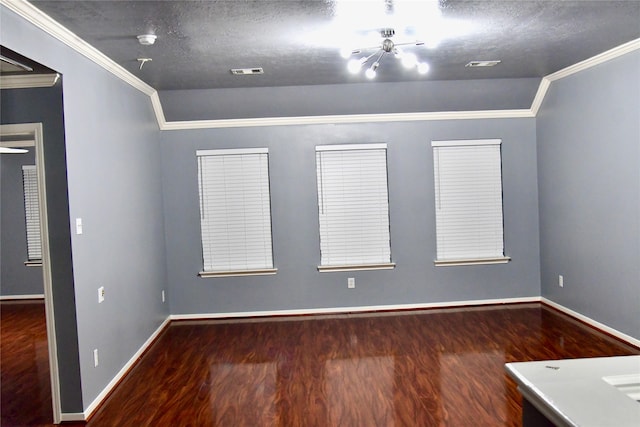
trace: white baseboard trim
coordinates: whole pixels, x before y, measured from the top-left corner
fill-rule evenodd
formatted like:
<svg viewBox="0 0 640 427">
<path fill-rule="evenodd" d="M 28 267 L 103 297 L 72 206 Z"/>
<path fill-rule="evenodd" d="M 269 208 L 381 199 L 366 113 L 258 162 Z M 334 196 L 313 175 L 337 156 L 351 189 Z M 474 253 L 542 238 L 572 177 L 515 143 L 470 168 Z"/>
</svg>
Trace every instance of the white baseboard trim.
<svg viewBox="0 0 640 427">
<path fill-rule="evenodd" d="M 10 295 L 0 296 L 0 301 L 22 300 L 44 299 L 44 294 L 28 294 L 26 295 Z"/>
<path fill-rule="evenodd" d="M 577 312 L 544 297 L 542 297 L 541 302 L 550 306 L 589 325 L 601 330 L 634 346 L 640 347 L 640 340 L 628 335 Z"/>
<path fill-rule="evenodd" d="M 147 340 L 122 368 L 103 390 L 85 410 L 80 420 L 87 420 L 112 390 L 127 373 L 141 356 L 149 347 L 168 324 L 170 321 L 170 317 L 167 317 Z"/>
<path fill-rule="evenodd" d="M 385 311 L 457 307 L 488 305 L 507 304 L 540 302 L 540 297 L 521 297 L 517 298 L 455 301 L 444 302 L 388 305 L 345 307 L 319 308 L 263 311 L 232 312 L 218 313 L 174 314 L 170 316 L 171 320 L 193 320 L 216 319 L 251 317 L 288 316 L 323 314 L 340 314 Z"/>
<path fill-rule="evenodd" d="M 84 413 L 62 413 L 61 416 L 60 421 L 63 422 L 74 422 L 78 421 L 82 422 L 86 420 L 85 415 Z"/>
</svg>

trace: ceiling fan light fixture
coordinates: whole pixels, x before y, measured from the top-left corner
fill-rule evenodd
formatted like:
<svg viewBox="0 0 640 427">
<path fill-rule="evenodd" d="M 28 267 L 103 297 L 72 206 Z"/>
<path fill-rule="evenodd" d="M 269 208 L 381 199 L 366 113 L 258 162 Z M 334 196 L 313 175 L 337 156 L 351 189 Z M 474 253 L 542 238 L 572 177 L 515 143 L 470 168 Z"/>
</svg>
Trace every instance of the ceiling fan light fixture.
<svg viewBox="0 0 640 427">
<path fill-rule="evenodd" d="M 380 64 L 376 61 L 365 71 L 365 75 L 368 79 L 372 79 L 376 77 L 377 72 L 376 71 Z"/>
<path fill-rule="evenodd" d="M 428 73 L 430 69 L 430 65 L 428 63 L 424 62 L 420 62 L 417 66 L 417 70 L 419 74 L 424 75 Z"/>
<path fill-rule="evenodd" d="M 408 69 L 410 69 L 416 66 L 417 62 L 417 58 L 415 54 L 411 53 L 406 53 L 401 56 L 401 62 L 404 67 Z"/>
<path fill-rule="evenodd" d="M 146 34 L 142 35 L 138 35 L 137 38 L 140 44 L 144 46 L 148 46 L 154 44 L 157 38 L 157 36 L 152 34 Z"/>
<path fill-rule="evenodd" d="M 413 52 L 403 52 L 398 46 L 410 45 L 421 46 L 425 43 L 421 41 L 417 41 L 396 43 L 390 39 L 396 32 L 391 28 L 383 28 L 377 33 L 384 39 L 376 46 L 366 47 L 349 51 L 342 48 L 340 52 L 343 57 L 348 58 L 352 55 L 361 53 L 362 51 L 367 52 L 365 56 L 358 59 L 350 59 L 347 63 L 347 68 L 350 73 L 357 74 L 361 71 L 363 67 L 368 66 L 364 73 L 368 79 L 374 79 L 377 73 L 377 70 L 384 55 L 390 53 L 394 54 L 396 58 L 400 60 L 403 66 L 408 69 L 417 68 L 417 72 L 422 75 L 426 74 L 429 70 L 429 64 L 419 62 L 418 57 Z"/>
<path fill-rule="evenodd" d="M 2 71 L 5 71 L 5 66 L 9 67 L 6 71 L 21 71 L 32 72 L 33 68 L 20 62 L 10 58 L 3 56 L 5 55 L 0 55 L 0 60 L 2 63 Z"/>
<path fill-rule="evenodd" d="M 366 63 L 366 58 L 362 58 L 360 59 L 351 59 L 347 64 L 347 68 L 349 72 L 353 74 L 357 74 L 361 69 L 365 61 Z"/>
<path fill-rule="evenodd" d="M 340 54 L 343 59 L 347 59 L 353 55 L 356 54 L 360 53 L 360 50 L 355 50 L 351 48 L 345 47 L 340 50 Z"/>
</svg>

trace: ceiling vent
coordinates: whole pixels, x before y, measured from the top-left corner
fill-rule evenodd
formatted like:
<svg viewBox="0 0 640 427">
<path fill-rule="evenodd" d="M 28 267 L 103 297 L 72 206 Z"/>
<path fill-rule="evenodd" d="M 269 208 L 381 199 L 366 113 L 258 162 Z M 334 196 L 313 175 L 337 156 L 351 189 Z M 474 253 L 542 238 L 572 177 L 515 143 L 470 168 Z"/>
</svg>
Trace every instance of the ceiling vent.
<svg viewBox="0 0 640 427">
<path fill-rule="evenodd" d="M 471 61 L 464 66 L 466 67 L 491 67 L 497 65 L 502 62 L 500 61 L 502 60 L 487 60 L 483 61 Z"/>
<path fill-rule="evenodd" d="M 247 75 L 264 74 L 264 70 L 260 67 L 255 67 L 257 68 L 240 68 L 232 69 L 230 70 L 232 74 L 237 75 Z"/>
</svg>

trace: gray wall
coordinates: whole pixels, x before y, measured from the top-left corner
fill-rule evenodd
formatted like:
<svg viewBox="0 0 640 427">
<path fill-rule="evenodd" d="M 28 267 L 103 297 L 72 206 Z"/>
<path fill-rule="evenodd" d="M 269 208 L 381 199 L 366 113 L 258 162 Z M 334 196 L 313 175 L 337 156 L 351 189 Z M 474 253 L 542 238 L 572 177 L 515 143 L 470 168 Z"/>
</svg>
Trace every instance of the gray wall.
<svg viewBox="0 0 640 427">
<path fill-rule="evenodd" d="M 69 227 L 69 206 L 67 190 L 65 143 L 63 109 L 62 86 L 59 82 L 55 87 L 43 89 L 26 89 L 2 90 L 0 111 L 3 124 L 20 123 L 42 123 L 48 220 L 51 265 L 52 287 L 57 345 L 61 395 L 61 404 L 64 412 L 76 412 L 82 409 L 82 402 L 78 350 L 78 342 L 70 232 Z M 4 27 L 6 16 L 0 15 Z M 41 275 L 40 283 L 44 283 Z"/>
<path fill-rule="evenodd" d="M 27 259 L 27 253 L 26 230 L 22 170 L 22 165 L 35 165 L 35 148 L 31 148 L 29 153 L 0 155 L 0 171 L 2 175 L 0 181 L 1 188 L 0 193 L 1 198 L 0 251 L 2 257 L 0 261 L 0 296 L 42 295 L 44 291 L 42 271 L 42 267 L 29 267 L 24 264 Z"/>
<path fill-rule="evenodd" d="M 526 109 L 530 107 L 539 85 L 540 78 L 521 78 L 517 79 L 491 79 L 460 81 L 431 81 L 396 83 L 364 83 L 291 87 L 238 88 L 229 89 L 160 91 L 159 95 L 167 121 L 276 117 L 353 114 L 429 112 L 483 110 Z"/>
<path fill-rule="evenodd" d="M 167 252 L 167 272 L 171 295 L 171 312 L 175 314 L 240 312 L 442 302 L 540 296 L 535 129 L 535 119 L 502 119 L 431 122 L 292 126 L 257 128 L 178 131 L 161 133 Z M 200 279 L 196 274 L 202 269 L 195 151 L 202 148 L 269 147 L 274 256 L 278 274 L 271 276 Z M 397 264 L 396 270 L 341 273 L 318 273 L 319 247 L 314 145 L 364 142 L 387 142 L 392 258 Z M 449 267 L 434 267 L 435 251 L 435 222 L 432 157 L 430 143 L 431 139 L 459 139 L 502 138 L 503 144 L 504 216 L 506 253 L 514 260 L 504 265 Z M 356 290 L 347 289 L 347 277 L 356 277 Z"/>
<path fill-rule="evenodd" d="M 636 51 L 552 84 L 537 118 L 542 293 L 545 297 L 640 340 L 640 52 Z M 558 287 L 558 275 L 564 275 L 564 288 Z"/>
<path fill-rule="evenodd" d="M 0 10 L 2 44 L 63 74 L 64 108 L 69 205 L 67 212 L 72 221 L 81 216 L 84 223 L 84 235 L 71 235 L 73 254 L 73 272 L 81 383 L 81 407 L 65 405 L 64 412 L 77 412 L 87 407 L 130 359 L 168 315 L 167 305 L 161 303 L 161 290 L 166 287 L 159 134 L 149 98 L 76 52 L 21 19 L 2 6 Z M 106 301 L 98 306 L 97 288 L 105 285 Z M 99 348 L 100 366 L 94 369 L 92 351 Z M 66 232 L 71 228 L 67 221 Z"/>
</svg>

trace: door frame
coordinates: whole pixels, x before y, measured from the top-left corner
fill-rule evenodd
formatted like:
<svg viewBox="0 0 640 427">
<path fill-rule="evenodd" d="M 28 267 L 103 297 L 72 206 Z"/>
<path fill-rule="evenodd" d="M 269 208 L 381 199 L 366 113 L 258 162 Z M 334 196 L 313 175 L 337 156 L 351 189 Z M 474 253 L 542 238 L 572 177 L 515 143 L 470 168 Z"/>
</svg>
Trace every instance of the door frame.
<svg viewBox="0 0 640 427">
<path fill-rule="evenodd" d="M 54 424 L 60 424 L 62 416 L 60 396 L 60 392 L 55 321 L 53 298 L 53 285 L 52 281 L 47 209 L 47 197 L 45 173 L 43 130 L 42 123 L 0 124 L 0 146 L 15 148 L 28 147 L 35 147 L 35 159 L 37 175 L 39 208 L 40 212 L 40 226 L 42 250 L 42 267 L 44 290 L 45 314 L 46 321 L 50 374 L 53 417 Z"/>
</svg>

